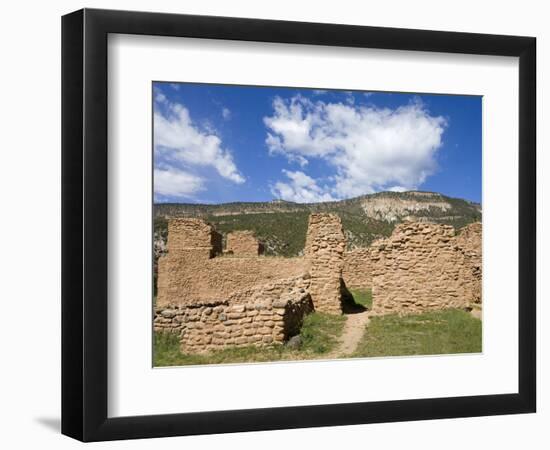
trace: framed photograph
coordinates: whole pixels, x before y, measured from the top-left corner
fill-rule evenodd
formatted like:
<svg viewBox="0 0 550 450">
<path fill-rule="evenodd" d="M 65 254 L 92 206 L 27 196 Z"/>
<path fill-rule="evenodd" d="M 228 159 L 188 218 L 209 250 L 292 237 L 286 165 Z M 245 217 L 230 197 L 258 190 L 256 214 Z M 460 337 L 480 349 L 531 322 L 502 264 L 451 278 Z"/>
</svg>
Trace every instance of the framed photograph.
<svg viewBox="0 0 550 450">
<path fill-rule="evenodd" d="M 536 39 L 523 37 L 247 19 L 84 9 L 62 17 L 62 433 L 83 441 L 93 441 L 536 412 L 536 295 L 536 177 Z"/>
</svg>

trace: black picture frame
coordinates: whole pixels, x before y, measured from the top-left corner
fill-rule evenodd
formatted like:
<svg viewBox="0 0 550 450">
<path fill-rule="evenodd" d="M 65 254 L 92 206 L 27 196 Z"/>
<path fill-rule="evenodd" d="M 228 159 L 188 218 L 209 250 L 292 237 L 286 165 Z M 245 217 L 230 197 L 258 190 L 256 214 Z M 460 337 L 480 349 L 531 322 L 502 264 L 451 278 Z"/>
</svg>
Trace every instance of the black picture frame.
<svg viewBox="0 0 550 450">
<path fill-rule="evenodd" d="M 358 424 L 536 412 L 536 66 L 536 38 L 525 37 L 356 26 L 234 18 L 84 9 L 62 17 L 62 433 L 83 441 L 92 441 Z M 109 418 L 107 414 L 108 385 L 107 376 L 107 232 L 107 38 L 110 33 L 353 47 L 519 57 L 519 282 L 518 300 L 519 310 L 519 392 L 506 394 L 286 407 Z"/>
</svg>

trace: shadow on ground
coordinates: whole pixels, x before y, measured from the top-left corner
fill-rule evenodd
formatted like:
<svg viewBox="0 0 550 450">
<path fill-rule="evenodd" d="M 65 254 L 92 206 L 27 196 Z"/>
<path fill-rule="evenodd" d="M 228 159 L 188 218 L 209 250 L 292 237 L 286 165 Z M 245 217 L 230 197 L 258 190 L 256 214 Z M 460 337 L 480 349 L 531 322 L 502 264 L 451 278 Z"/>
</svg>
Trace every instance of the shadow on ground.
<svg viewBox="0 0 550 450">
<path fill-rule="evenodd" d="M 342 281 L 341 289 L 342 295 L 342 309 L 344 314 L 354 314 L 361 313 L 367 310 L 367 308 L 359 303 L 357 303 L 352 292 L 350 291 Z"/>
<path fill-rule="evenodd" d="M 40 418 L 35 418 L 35 422 L 36 422 L 49 429 L 54 432 L 59 433 L 61 432 L 61 419 L 57 417 L 38 417 Z"/>
</svg>

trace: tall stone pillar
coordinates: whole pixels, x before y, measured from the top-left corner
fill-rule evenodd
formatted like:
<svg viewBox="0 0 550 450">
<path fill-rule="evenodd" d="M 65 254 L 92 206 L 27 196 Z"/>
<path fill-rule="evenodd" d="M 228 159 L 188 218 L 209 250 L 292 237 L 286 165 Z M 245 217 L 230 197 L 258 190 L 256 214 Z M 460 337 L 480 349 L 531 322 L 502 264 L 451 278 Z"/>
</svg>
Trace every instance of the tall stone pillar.
<svg viewBox="0 0 550 450">
<path fill-rule="evenodd" d="M 341 283 L 346 241 L 341 221 L 338 215 L 325 213 L 315 213 L 310 215 L 306 240 L 305 255 L 308 260 L 311 279 L 310 290 L 311 297 L 316 311 L 333 314 L 342 314 L 342 302 Z"/>
</svg>

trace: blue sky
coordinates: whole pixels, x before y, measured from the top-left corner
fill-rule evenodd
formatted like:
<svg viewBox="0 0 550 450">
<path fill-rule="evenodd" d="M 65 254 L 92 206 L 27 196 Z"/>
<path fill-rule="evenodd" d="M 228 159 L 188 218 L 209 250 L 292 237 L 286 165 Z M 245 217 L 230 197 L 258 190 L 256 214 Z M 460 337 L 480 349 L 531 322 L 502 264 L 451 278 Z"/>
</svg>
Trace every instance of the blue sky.
<svg viewBox="0 0 550 450">
<path fill-rule="evenodd" d="M 481 202 L 481 97 L 264 87 L 155 82 L 153 86 L 154 142 L 154 190 L 156 202 L 219 203 L 237 201 L 267 201 L 277 198 L 299 202 L 337 200 L 380 191 L 427 190 L 477 202 Z"/>
</svg>

